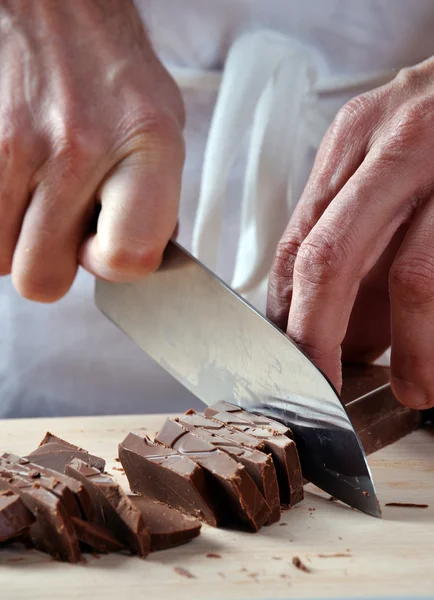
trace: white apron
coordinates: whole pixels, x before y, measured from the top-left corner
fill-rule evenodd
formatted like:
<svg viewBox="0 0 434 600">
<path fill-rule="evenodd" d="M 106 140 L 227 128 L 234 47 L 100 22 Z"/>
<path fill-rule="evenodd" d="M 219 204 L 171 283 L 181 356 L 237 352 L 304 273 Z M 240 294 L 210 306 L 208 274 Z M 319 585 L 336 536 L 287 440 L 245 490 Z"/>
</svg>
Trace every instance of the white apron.
<svg viewBox="0 0 434 600">
<path fill-rule="evenodd" d="M 318 143 L 338 108 L 351 97 L 391 79 L 399 68 L 419 62 L 434 53 L 434 3 L 429 0 L 303 0 L 152 0 L 135 0 L 159 54 L 181 86 L 187 109 L 187 156 L 182 193 L 179 240 L 261 310 L 265 308 L 267 276 L 276 244 L 306 181 Z M 93 279 L 81 269 L 72 289 L 62 301 L 50 306 L 40 305 L 18 298 L 8 277 L 0 279 L 0 417 L 161 412 L 179 411 L 201 404 L 148 358 L 98 312 L 93 303 Z"/>
</svg>

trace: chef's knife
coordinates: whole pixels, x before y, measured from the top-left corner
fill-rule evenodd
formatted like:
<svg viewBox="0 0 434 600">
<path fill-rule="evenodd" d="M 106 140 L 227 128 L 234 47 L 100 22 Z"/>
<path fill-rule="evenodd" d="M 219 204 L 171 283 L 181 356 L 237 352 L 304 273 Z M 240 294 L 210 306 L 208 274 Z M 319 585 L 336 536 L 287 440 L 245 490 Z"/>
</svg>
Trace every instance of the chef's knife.
<svg viewBox="0 0 434 600">
<path fill-rule="evenodd" d="M 132 284 L 121 284 L 98 281 L 96 285 L 96 304 L 106 315 L 147 353 L 207 405 L 223 400 L 237 404 L 247 410 L 262 413 L 281 421 L 292 429 L 299 453 L 304 476 L 319 487 L 349 505 L 374 516 L 381 516 L 374 485 L 362 446 L 334 388 L 303 352 L 285 335 L 199 262 L 176 243 L 170 242 L 166 249 L 161 267 L 157 272 L 143 280 Z"/>
</svg>

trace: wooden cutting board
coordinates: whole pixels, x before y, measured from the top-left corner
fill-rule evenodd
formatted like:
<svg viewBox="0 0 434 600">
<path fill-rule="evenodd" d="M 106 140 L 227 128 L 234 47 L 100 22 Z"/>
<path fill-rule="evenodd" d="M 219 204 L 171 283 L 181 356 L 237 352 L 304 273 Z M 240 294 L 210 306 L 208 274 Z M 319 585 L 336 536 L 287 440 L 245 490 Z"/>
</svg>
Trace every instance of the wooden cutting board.
<svg viewBox="0 0 434 600">
<path fill-rule="evenodd" d="M 176 600 L 215 599 L 265 599 L 302 597 L 411 596 L 431 596 L 434 592 L 434 432 L 419 430 L 369 458 L 384 514 L 383 521 L 366 516 L 328 499 L 326 495 L 313 486 L 306 487 L 306 498 L 302 504 L 284 514 L 282 521 L 255 534 L 218 530 L 204 526 L 201 536 L 186 546 L 153 554 L 146 560 L 120 555 L 97 557 L 87 556 L 85 565 L 71 565 L 59 563 L 36 551 L 0 550 L 0 598 L 9 600 L 34 599 L 70 599 L 95 600 L 172 598 Z M 163 416 L 143 416 L 45 419 L 0 421 L 0 449 L 25 454 L 32 450 L 48 430 L 105 458 L 108 470 L 125 485 L 125 477 L 116 469 L 117 445 L 129 430 L 143 431 L 152 436 L 162 423 Z M 388 502 L 427 503 L 428 509 L 383 507 Z M 312 572 L 306 573 L 296 569 L 291 562 L 294 556 L 299 556 Z"/>
</svg>

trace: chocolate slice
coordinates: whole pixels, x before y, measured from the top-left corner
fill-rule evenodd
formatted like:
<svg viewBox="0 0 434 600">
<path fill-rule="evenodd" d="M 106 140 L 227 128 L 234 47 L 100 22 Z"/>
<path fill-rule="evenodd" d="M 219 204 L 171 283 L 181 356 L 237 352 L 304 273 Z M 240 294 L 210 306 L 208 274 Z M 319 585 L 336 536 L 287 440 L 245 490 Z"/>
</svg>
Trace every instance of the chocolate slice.
<svg viewBox="0 0 434 600">
<path fill-rule="evenodd" d="M 168 418 L 160 431 L 155 437 L 155 441 L 167 447 L 176 450 L 182 455 L 191 458 L 212 476 L 210 482 L 213 488 L 212 497 L 218 500 L 217 506 L 221 513 L 221 523 L 227 523 L 238 522 L 253 531 L 257 531 L 270 517 L 270 510 L 260 491 L 243 466 L 233 459 L 227 454 L 193 433 L 190 432 L 178 422 Z"/>
<path fill-rule="evenodd" d="M 216 422 L 193 411 L 189 411 L 178 420 L 184 427 L 210 444 L 223 451 L 242 464 L 261 492 L 270 509 L 270 516 L 266 524 L 271 524 L 278 521 L 281 516 L 279 490 L 275 468 L 271 457 L 258 450 L 245 447 L 240 445 L 245 438 L 244 434 L 241 434 L 235 430 L 229 430 L 222 426 L 223 431 L 231 431 L 227 438 L 216 434 Z"/>
<path fill-rule="evenodd" d="M 148 555 L 150 550 L 150 537 L 139 512 L 133 505 L 117 483 L 110 477 L 102 473 L 96 468 L 90 467 L 80 459 L 76 459 L 66 466 L 66 474 L 78 480 L 83 484 L 91 498 L 95 511 L 95 523 L 100 526 L 109 529 L 118 541 L 125 546 L 134 554 L 144 557 Z"/>
<path fill-rule="evenodd" d="M 108 529 L 76 517 L 72 517 L 71 520 L 75 528 L 78 540 L 85 546 L 84 550 L 95 551 L 93 552 L 104 553 L 117 552 L 125 548 L 124 544 L 117 540 Z"/>
<path fill-rule="evenodd" d="M 134 506 L 139 510 L 151 536 L 151 550 L 155 551 L 172 548 L 186 543 L 200 534 L 201 524 L 198 520 L 191 516 L 187 516 L 178 510 L 153 500 L 146 496 L 129 496 L 129 497 Z"/>
<path fill-rule="evenodd" d="M 11 490 L 19 496 L 23 503 L 36 519 L 30 529 L 31 544 L 36 548 L 53 556 L 58 559 L 69 562 L 77 562 L 80 558 L 79 546 L 74 527 L 60 498 L 40 485 L 37 479 L 30 480 L 21 476 L 5 477 L 0 476 L 0 490 L 6 491 Z"/>
<path fill-rule="evenodd" d="M 42 469 L 37 466 L 33 466 L 27 460 L 5 452 L 0 458 L 0 476 L 8 478 L 18 476 L 24 479 L 31 485 L 36 481 L 42 487 L 49 491 L 53 492 L 63 503 L 69 515 L 79 517 L 81 513 L 78 503 L 74 494 L 68 486 L 61 482 L 62 475 L 58 475 L 53 471 L 46 471 L 44 474 Z"/>
<path fill-rule="evenodd" d="M 248 423 L 253 427 L 263 427 L 273 434 L 278 433 L 293 439 L 293 435 L 291 429 L 277 421 L 258 413 L 252 413 L 245 410 L 238 406 L 222 401 L 220 401 L 209 407 L 207 411 L 209 416 L 213 416 L 211 413 L 217 414 L 221 412 L 225 412 L 233 414 L 243 419 L 247 423 Z"/>
<path fill-rule="evenodd" d="M 181 456 L 175 451 L 155 444 L 146 436 L 130 432 L 119 446 L 119 458 L 128 479 L 131 490 L 164 503 L 202 520 L 213 526 L 217 526 L 217 519 L 207 487 L 207 478 L 205 472 L 192 460 L 185 456 Z"/>
<path fill-rule="evenodd" d="M 261 427 L 254 427 L 235 414 L 226 412 L 216 413 L 210 406 L 205 410 L 204 414 L 237 430 L 261 440 L 265 446 L 265 451 L 272 455 L 276 470 L 279 485 L 280 499 L 281 503 L 289 506 L 293 506 L 304 498 L 303 484 L 303 480 L 300 463 L 297 450 L 294 441 L 284 435 L 271 433 L 268 430 Z"/>
<path fill-rule="evenodd" d="M 40 466 L 49 468 L 61 473 L 65 473 L 65 468 L 68 463 L 77 458 L 85 462 L 86 464 L 103 472 L 105 468 L 105 460 L 101 458 L 88 453 L 87 451 L 64 440 L 48 432 L 47 432 L 37 449 L 25 457 L 32 462 Z"/>
<path fill-rule="evenodd" d="M 66 486 L 74 496 L 80 513 L 77 513 L 75 505 L 71 508 L 70 515 L 82 516 L 87 520 L 92 521 L 94 517 L 94 512 L 90 497 L 82 484 L 78 481 L 64 474 L 58 472 L 51 469 L 42 467 L 31 462 L 27 459 L 8 453 L 4 453 L 0 458 L 5 460 L 10 463 L 20 465 L 24 468 L 29 469 L 35 478 L 39 472 L 40 477 L 39 482 L 45 487 L 58 495 L 62 488 L 58 485 L 53 487 L 53 482 L 56 481 Z"/>
<path fill-rule="evenodd" d="M 19 496 L 10 490 L 0 493 L 0 543 L 2 543 L 15 539 L 29 528 L 35 520 L 31 512 L 26 507 L 21 500 Z"/>
</svg>

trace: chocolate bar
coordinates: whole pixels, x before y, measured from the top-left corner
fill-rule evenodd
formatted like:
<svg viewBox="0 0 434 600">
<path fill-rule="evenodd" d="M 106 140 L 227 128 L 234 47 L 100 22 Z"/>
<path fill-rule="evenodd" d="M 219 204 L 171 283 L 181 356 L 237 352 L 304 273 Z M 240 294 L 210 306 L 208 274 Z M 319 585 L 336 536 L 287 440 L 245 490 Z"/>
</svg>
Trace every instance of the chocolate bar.
<svg viewBox="0 0 434 600">
<path fill-rule="evenodd" d="M 225 453 L 189 431 L 178 422 L 168 418 L 155 438 L 156 442 L 178 451 L 182 455 L 191 458 L 210 474 L 209 482 L 213 489 L 212 494 L 215 499 L 219 499 L 217 505 L 221 512 L 221 523 L 232 523 L 234 516 L 249 529 L 256 532 L 268 519 L 270 515 L 270 509 L 264 499 L 257 486 L 242 466 Z"/>
<path fill-rule="evenodd" d="M 79 459 L 85 462 L 89 466 L 97 469 L 102 472 L 105 470 L 105 461 L 101 458 L 88 453 L 87 451 L 64 440 L 48 432 L 47 432 L 37 449 L 25 457 L 33 463 L 43 467 L 49 468 L 61 473 L 65 473 L 65 468 L 68 463 L 75 459 Z"/>
<path fill-rule="evenodd" d="M 279 485 L 280 499 L 282 504 L 287 505 L 291 507 L 302 500 L 304 496 L 303 487 L 303 479 L 297 450 L 294 441 L 287 437 L 286 435 L 270 433 L 266 428 L 251 426 L 248 421 L 245 421 L 235 414 L 226 412 L 216 412 L 213 407 L 209 407 L 204 411 L 205 416 L 210 417 L 248 435 L 252 436 L 259 439 L 264 443 L 265 451 L 272 455 L 276 470 Z"/>
<path fill-rule="evenodd" d="M 394 396 L 389 383 L 390 369 L 377 365 L 345 365 L 343 371 L 343 384 L 341 397 L 351 421 L 359 436 L 366 453 L 370 454 L 396 441 L 422 425 L 422 412 L 410 409 L 402 405 Z"/>
<path fill-rule="evenodd" d="M 132 491 L 164 503 L 200 519 L 213 526 L 217 526 L 217 518 L 209 492 L 207 484 L 208 479 L 203 469 L 187 456 L 181 456 L 176 451 L 152 443 L 149 437 L 130 432 L 119 446 L 119 458 L 124 469 Z"/>
<path fill-rule="evenodd" d="M 66 474 L 80 481 L 86 489 L 91 498 L 95 511 L 95 523 L 110 530 L 117 540 L 128 548 L 132 553 L 143 557 L 147 556 L 150 550 L 150 537 L 139 512 L 134 507 L 117 483 L 110 477 L 100 472 L 97 468 L 91 467 L 79 459 L 75 459 L 65 467 Z"/>
<path fill-rule="evenodd" d="M 157 551 L 172 548 L 186 543 L 200 534 L 201 524 L 198 520 L 191 516 L 187 516 L 178 510 L 153 500 L 146 496 L 129 496 L 130 501 L 139 510 L 144 522 L 150 533 L 151 539 L 151 551 Z"/>
<path fill-rule="evenodd" d="M 33 523 L 35 519 L 30 511 L 26 507 L 21 500 L 19 496 L 10 490 L 0 493 L 0 544 L 15 539 L 28 529 Z"/>
<path fill-rule="evenodd" d="M 30 528 L 30 534 L 33 546 L 38 549 L 49 554 L 58 559 L 69 562 L 77 562 L 80 558 L 80 553 L 78 541 L 74 527 L 60 498 L 50 491 L 41 486 L 37 480 L 18 476 L 8 477 L 0 476 L 0 490 L 7 491 L 11 490 L 19 496 L 25 506 L 32 514 L 36 520 Z"/>
<path fill-rule="evenodd" d="M 191 410 L 177 420 L 188 430 L 215 447 L 227 453 L 234 459 L 242 464 L 261 492 L 270 509 L 270 516 L 266 524 L 268 525 L 278 521 L 281 515 L 279 490 L 275 468 L 271 457 L 258 450 L 242 446 L 245 435 L 235 430 L 231 430 L 202 415 Z M 214 432 L 221 430 L 228 437 L 223 437 Z"/>
</svg>

